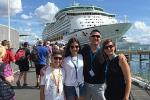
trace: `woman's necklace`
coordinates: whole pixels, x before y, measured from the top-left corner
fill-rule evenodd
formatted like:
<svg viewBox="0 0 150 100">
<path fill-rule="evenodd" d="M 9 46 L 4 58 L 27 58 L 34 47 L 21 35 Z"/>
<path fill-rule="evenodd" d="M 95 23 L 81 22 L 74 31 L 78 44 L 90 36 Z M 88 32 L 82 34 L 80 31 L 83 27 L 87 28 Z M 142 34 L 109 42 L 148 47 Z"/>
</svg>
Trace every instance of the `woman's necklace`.
<svg viewBox="0 0 150 100">
<path fill-rule="evenodd" d="M 59 93 L 59 89 L 60 77 L 60 68 L 59 66 L 59 71 L 58 75 L 54 74 L 54 69 L 55 69 L 53 65 L 52 67 L 52 73 L 55 84 L 57 88 L 57 93 Z"/>
</svg>

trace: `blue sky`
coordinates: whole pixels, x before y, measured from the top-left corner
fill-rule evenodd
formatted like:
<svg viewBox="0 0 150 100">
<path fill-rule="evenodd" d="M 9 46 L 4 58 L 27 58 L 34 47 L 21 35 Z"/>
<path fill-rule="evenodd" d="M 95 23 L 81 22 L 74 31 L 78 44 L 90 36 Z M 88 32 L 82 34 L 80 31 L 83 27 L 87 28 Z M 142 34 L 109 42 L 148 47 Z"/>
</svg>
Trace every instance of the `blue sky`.
<svg viewBox="0 0 150 100">
<path fill-rule="evenodd" d="M 82 5 L 92 5 L 97 6 L 102 8 L 107 12 L 111 13 L 116 14 L 116 20 L 117 18 L 119 22 L 124 20 L 124 16 L 127 16 L 128 21 L 132 23 L 133 24 L 129 31 L 124 35 L 128 38 L 128 41 L 131 41 L 143 43 L 150 43 L 150 9 L 149 4 L 150 6 L 150 0 L 10 0 L 11 8 L 10 13 L 11 11 L 11 27 L 15 28 L 16 29 L 21 33 L 19 34 L 27 34 L 32 36 L 26 37 L 21 38 L 28 41 L 31 40 L 33 41 L 31 42 L 35 42 L 36 38 L 40 38 L 45 24 L 46 22 L 50 22 L 54 21 L 53 18 L 56 13 L 57 12 L 61 9 L 69 6 L 73 4 L 74 1 Z M 0 24 L 8 25 L 7 14 L 7 0 L 0 0 Z"/>
</svg>

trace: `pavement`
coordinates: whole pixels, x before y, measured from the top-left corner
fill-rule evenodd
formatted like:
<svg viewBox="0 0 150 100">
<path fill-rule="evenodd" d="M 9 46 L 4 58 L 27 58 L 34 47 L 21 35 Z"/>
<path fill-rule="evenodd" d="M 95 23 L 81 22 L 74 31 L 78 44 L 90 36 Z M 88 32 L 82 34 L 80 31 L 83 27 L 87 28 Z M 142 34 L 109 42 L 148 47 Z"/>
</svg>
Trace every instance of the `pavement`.
<svg viewBox="0 0 150 100">
<path fill-rule="evenodd" d="M 33 68 L 30 68 L 30 70 L 27 74 L 27 80 L 28 86 L 24 86 L 18 87 L 16 85 L 16 81 L 18 78 L 19 73 L 15 73 L 15 83 L 14 81 L 13 86 L 15 90 L 16 96 L 16 100 L 40 100 L 40 92 L 38 88 L 36 86 L 35 88 L 36 82 L 36 77 L 35 68 L 31 67 Z M 23 80 L 21 80 L 21 85 L 23 85 Z"/>
<path fill-rule="evenodd" d="M 34 67 L 30 67 L 30 69 L 28 73 L 27 74 L 27 80 L 28 86 L 25 86 L 17 87 L 15 83 L 18 77 L 19 73 L 18 71 L 17 73 L 17 68 L 15 72 L 16 72 L 15 75 L 15 81 L 13 85 L 13 86 L 15 90 L 16 96 L 16 100 L 40 100 L 40 92 L 38 88 L 34 86 L 36 86 L 36 76 L 35 69 Z M 133 99 L 131 100 L 150 100 L 150 90 L 147 90 L 147 91 L 143 88 L 136 85 L 137 84 L 132 84 L 132 88 L 131 93 L 133 97 Z M 21 80 L 21 81 L 21 86 L 23 83 L 22 84 L 23 80 Z"/>
</svg>

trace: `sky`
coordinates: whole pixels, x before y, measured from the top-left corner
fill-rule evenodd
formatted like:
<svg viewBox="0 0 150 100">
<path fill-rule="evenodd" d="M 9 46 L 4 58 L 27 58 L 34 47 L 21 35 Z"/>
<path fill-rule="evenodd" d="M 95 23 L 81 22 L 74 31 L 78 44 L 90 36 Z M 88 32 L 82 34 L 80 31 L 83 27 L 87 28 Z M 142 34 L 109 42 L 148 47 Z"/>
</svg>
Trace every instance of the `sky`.
<svg viewBox="0 0 150 100">
<path fill-rule="evenodd" d="M 33 43 L 36 42 L 36 38 L 41 38 L 44 27 L 47 22 L 54 22 L 54 17 L 57 12 L 63 8 L 71 6 L 74 2 L 83 5 L 91 5 L 100 7 L 104 9 L 104 11 L 111 13 L 116 15 L 116 19 L 121 22 L 125 19 L 125 15 L 126 16 L 128 21 L 132 23 L 132 26 L 124 36 L 125 37 L 127 37 L 127 40 L 133 42 L 137 42 L 146 44 L 150 44 L 150 9 L 149 4 L 150 6 L 150 0 L 9 0 L 10 2 L 10 25 L 11 27 L 16 29 L 20 34 L 30 35 L 31 36 L 23 37 L 22 36 L 21 41 L 28 41 Z M 0 0 L 0 24 L 8 25 L 8 0 Z"/>
</svg>

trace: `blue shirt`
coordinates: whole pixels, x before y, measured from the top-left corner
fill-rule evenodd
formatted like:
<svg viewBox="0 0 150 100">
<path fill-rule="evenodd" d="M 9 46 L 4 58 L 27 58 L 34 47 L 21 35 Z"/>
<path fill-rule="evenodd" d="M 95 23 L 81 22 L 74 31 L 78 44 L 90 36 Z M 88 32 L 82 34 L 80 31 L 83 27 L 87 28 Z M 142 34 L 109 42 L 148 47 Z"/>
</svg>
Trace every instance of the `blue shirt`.
<svg viewBox="0 0 150 100">
<path fill-rule="evenodd" d="M 39 64 L 46 65 L 47 64 L 46 61 L 47 63 L 47 58 L 49 54 L 49 52 L 47 48 L 43 46 L 39 45 L 38 44 L 37 49 L 39 56 Z"/>
</svg>

